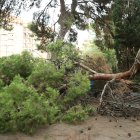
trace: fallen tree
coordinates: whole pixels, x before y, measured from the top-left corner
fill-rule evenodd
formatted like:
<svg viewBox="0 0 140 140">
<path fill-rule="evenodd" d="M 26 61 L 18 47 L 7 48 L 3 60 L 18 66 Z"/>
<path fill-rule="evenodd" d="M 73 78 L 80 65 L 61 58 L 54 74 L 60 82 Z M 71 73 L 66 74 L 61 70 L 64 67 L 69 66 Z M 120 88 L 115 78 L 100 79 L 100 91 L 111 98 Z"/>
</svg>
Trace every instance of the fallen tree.
<svg viewBox="0 0 140 140">
<path fill-rule="evenodd" d="M 140 84 L 138 83 L 134 83 L 132 82 L 128 83 L 123 80 L 120 79 L 124 79 L 131 78 L 137 73 L 140 72 L 140 48 L 135 58 L 135 60 L 130 70 L 124 72 L 113 74 L 109 74 L 97 73 L 97 72 L 90 76 L 90 79 L 93 80 L 108 80 L 103 89 L 101 93 L 100 102 L 98 109 L 98 112 L 103 115 L 109 115 L 114 117 L 117 116 L 122 116 L 127 117 L 132 116 L 136 117 L 140 116 L 140 93 L 139 95 Z M 138 91 L 134 90 L 134 86 L 136 86 L 138 87 Z M 92 72 L 91 70 L 90 72 Z"/>
<path fill-rule="evenodd" d="M 95 71 L 81 63 L 75 63 L 77 64 L 84 69 L 93 74 L 89 76 L 90 81 L 91 80 L 107 80 L 106 84 L 105 84 L 103 89 L 101 93 L 100 99 L 100 103 L 98 109 L 98 113 L 102 114 L 103 115 L 109 115 L 114 117 L 117 116 L 122 116 L 126 117 L 131 116 L 140 116 L 140 96 L 139 92 L 140 88 L 140 84 L 131 82 L 125 79 L 127 79 L 132 78 L 136 73 L 140 72 L 140 49 L 139 49 L 136 56 L 133 64 L 131 68 L 127 71 L 114 74 L 99 73 Z M 134 85 L 135 86 L 138 86 L 138 90 L 133 90 Z"/>
<path fill-rule="evenodd" d="M 119 79 L 126 79 L 132 77 L 138 72 L 140 71 L 140 49 L 139 49 L 137 54 L 135 58 L 135 60 L 131 68 L 127 71 L 114 74 L 111 74 L 99 73 L 95 71 L 81 63 L 76 62 L 75 64 L 79 64 L 78 65 L 86 70 L 87 70 L 93 74 L 89 76 L 89 79 L 92 80 L 104 80 Z"/>
</svg>

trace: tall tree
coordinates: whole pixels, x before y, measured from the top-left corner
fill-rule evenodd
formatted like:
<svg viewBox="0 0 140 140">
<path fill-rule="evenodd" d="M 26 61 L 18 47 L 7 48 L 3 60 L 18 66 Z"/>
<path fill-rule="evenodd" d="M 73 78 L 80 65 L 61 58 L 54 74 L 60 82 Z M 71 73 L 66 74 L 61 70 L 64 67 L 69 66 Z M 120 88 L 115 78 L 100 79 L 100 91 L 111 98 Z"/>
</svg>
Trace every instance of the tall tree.
<svg viewBox="0 0 140 140">
<path fill-rule="evenodd" d="M 104 14 L 100 20 L 97 18 L 93 27 L 94 27 L 96 34 L 97 40 L 95 41 L 98 46 L 102 48 L 106 47 L 111 48 L 115 48 L 116 52 L 117 52 L 117 56 L 119 64 L 119 69 L 124 70 L 129 69 L 132 64 L 134 60 L 134 58 L 139 48 L 140 40 L 139 41 L 140 35 L 140 24 L 139 26 L 140 18 L 140 0 L 113 0 L 112 4 L 111 4 L 109 9 L 108 7 L 108 13 Z M 104 22 L 104 24 L 102 24 L 101 20 L 105 21 Z"/>
<path fill-rule="evenodd" d="M 92 26 L 94 30 L 96 35 L 95 44 L 102 50 L 106 49 L 107 48 L 111 48 L 111 50 L 114 46 L 114 35 L 115 37 L 114 30 L 114 24 L 112 18 L 112 7 L 108 7 L 108 9 L 105 15 L 101 15 L 103 16 L 100 18 L 96 18 L 95 22 L 92 25 Z"/>
<path fill-rule="evenodd" d="M 111 2 L 113 0 L 48 0 L 50 1 L 46 1 L 46 4 L 43 9 L 42 9 L 34 14 L 34 22 L 36 22 L 38 26 L 42 28 L 44 30 L 43 26 L 48 26 L 48 22 L 51 18 L 52 20 L 52 15 L 49 15 L 49 9 L 53 8 L 54 9 L 58 9 L 60 10 L 60 14 L 58 16 L 58 20 L 54 24 L 55 26 L 57 22 L 60 25 L 59 38 L 63 39 L 67 32 L 70 31 L 73 38 L 71 38 L 72 41 L 76 39 L 75 38 L 74 36 L 78 35 L 74 32 L 76 31 L 70 28 L 72 28 L 72 25 L 77 25 L 75 26 L 79 29 L 84 29 L 87 27 L 89 20 L 90 19 L 94 20 L 98 17 L 99 18 L 105 13 L 107 8 L 107 4 Z M 0 27 L 6 27 L 6 26 L 9 21 L 9 17 L 11 14 L 16 15 L 17 15 L 24 9 L 29 9 L 35 6 L 39 8 L 41 6 L 41 2 L 43 2 L 43 0 L 17 0 L 0 0 Z"/>
<path fill-rule="evenodd" d="M 75 25 L 77 28 L 82 30 L 86 29 L 88 24 L 89 24 L 89 21 L 93 21 L 97 18 L 101 18 L 102 15 L 106 12 L 107 8 L 107 4 L 111 2 L 113 0 L 49 0 L 46 5 L 43 9 L 39 11 L 34 14 L 34 24 L 39 27 L 39 29 L 45 30 L 48 25 L 48 23 L 51 19 L 52 21 L 52 15 L 50 15 L 48 11 L 52 8 L 54 9 L 58 9 L 60 10 L 57 21 L 54 24 L 54 28 L 57 22 L 60 26 L 60 28 L 58 34 L 57 34 L 59 39 L 63 39 L 68 31 L 70 32 L 70 41 L 75 41 L 77 33 L 76 32 L 72 27 Z"/>
<path fill-rule="evenodd" d="M 120 67 L 126 68 L 126 69 L 130 68 L 131 65 L 133 61 L 135 55 L 140 46 L 139 47 L 140 41 L 140 20 L 140 0 L 126 0 L 124 1 L 120 0 L 116 0 L 114 1 L 113 10 L 113 20 L 115 28 L 115 44 L 117 52 L 120 65 Z"/>
</svg>

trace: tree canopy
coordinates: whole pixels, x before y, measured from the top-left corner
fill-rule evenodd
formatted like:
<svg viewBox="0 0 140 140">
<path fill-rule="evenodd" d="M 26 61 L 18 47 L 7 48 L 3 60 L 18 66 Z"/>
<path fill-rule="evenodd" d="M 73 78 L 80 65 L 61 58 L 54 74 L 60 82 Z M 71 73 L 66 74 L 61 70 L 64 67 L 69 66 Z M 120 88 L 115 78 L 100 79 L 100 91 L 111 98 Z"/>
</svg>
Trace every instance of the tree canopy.
<svg viewBox="0 0 140 140">
<path fill-rule="evenodd" d="M 107 14 L 101 17 L 103 21 L 108 24 L 99 24 L 100 20 L 96 20 L 94 24 L 93 25 L 94 31 L 95 29 L 97 40 L 96 38 L 96 43 L 101 49 L 108 48 L 115 48 L 115 49 L 117 53 L 118 62 L 120 69 L 129 69 L 134 60 L 134 57 L 138 51 L 140 42 L 139 41 L 140 35 L 139 30 L 140 32 L 140 24 L 139 26 L 140 18 L 139 16 L 140 12 L 140 0 L 124 0 L 126 1 L 118 0 L 114 0 Z"/>
<path fill-rule="evenodd" d="M 32 1 L 28 0 L 0 0 L 0 28 L 4 28 L 7 29 L 12 26 L 10 23 L 12 19 L 12 16 L 18 16 L 21 12 L 22 10 L 27 9 L 33 7 Z M 35 0 L 34 2 L 36 5 L 40 4 L 38 3 L 40 2 Z"/>
<path fill-rule="evenodd" d="M 135 56 L 139 48 L 140 40 L 139 41 L 140 35 L 140 24 L 139 26 L 140 18 L 140 0 L 132 0 L 134 1 L 126 0 L 128 1 L 115 0 L 115 2 L 113 6 L 113 20 L 115 28 L 115 34 L 114 38 L 115 42 L 115 47 L 118 54 L 118 57 L 121 67 L 124 67 L 124 65 L 126 69 L 130 68 L 134 60 L 134 56 Z M 125 54 L 127 55 L 124 55 Z"/>
<path fill-rule="evenodd" d="M 139 30 L 140 32 L 140 24 L 139 26 L 140 20 L 140 0 L 126 1 L 119 0 L 115 0 L 115 2 L 113 6 L 113 19 L 115 27 L 115 35 L 116 43 L 118 43 L 124 45 L 126 47 L 135 47 L 139 48 L 140 41 L 139 39 L 140 35 Z"/>
<path fill-rule="evenodd" d="M 39 26 L 41 30 L 45 30 L 45 29 L 48 25 L 48 20 L 50 20 L 52 18 L 48 11 L 51 8 L 58 9 L 60 10 L 60 14 L 58 16 L 56 23 L 54 23 L 54 27 L 55 26 L 57 22 L 60 25 L 59 38 L 63 39 L 65 35 L 69 30 L 73 36 L 76 35 L 75 30 L 71 28 L 74 24 L 78 29 L 83 29 L 87 28 L 88 22 L 89 24 L 89 19 L 94 20 L 98 17 L 99 19 L 106 11 L 107 13 L 108 6 L 107 8 L 107 4 L 111 2 L 111 0 L 93 0 L 95 1 L 89 0 L 73 0 L 69 1 L 61 0 L 51 0 L 49 1 L 45 1 L 47 2 L 45 6 L 43 6 L 44 8 L 35 13 L 34 14 L 34 22 Z M 0 15 L 1 23 L 1 27 L 5 27 L 9 20 L 8 21 L 8 16 L 9 18 L 10 14 L 14 14 L 18 15 L 23 9 L 29 9 L 35 6 L 39 8 L 41 6 L 41 2 L 43 2 L 43 0 L 37 0 L 39 1 L 34 0 L 30 1 L 31 0 L 21 0 L 23 1 L 18 0 L 12 1 L 14 0 L 1 0 L 0 10 L 1 8 Z M 72 41 L 76 39 L 74 38 L 69 39 Z"/>
<path fill-rule="evenodd" d="M 51 0 L 47 1 L 39 0 L 38 1 L 34 0 L 21 0 L 23 1 L 17 0 L 0 0 L 0 27 L 7 28 L 9 24 L 11 15 L 19 15 L 23 9 L 30 9 L 36 6 L 40 10 L 34 13 L 33 22 L 30 26 L 30 28 L 41 40 L 42 44 L 46 44 L 47 40 L 52 41 L 56 37 L 63 40 L 66 34 L 69 33 L 69 41 L 76 41 L 77 36 L 77 32 L 75 28 L 82 30 L 84 30 L 88 28 L 89 23 L 92 23 L 92 27 L 93 27 L 96 33 L 97 38 L 96 43 L 101 49 L 106 48 L 115 48 L 119 59 L 119 63 L 125 63 L 127 68 L 130 67 L 130 54 L 135 56 L 140 44 L 139 40 L 140 34 L 140 24 L 139 26 L 140 18 L 139 16 L 140 12 L 140 0 L 124 0 L 126 1 L 118 0 L 60 0 Z M 49 24 L 53 17 L 52 16 L 49 11 L 51 9 L 57 9 L 58 14 L 55 12 L 56 20 L 53 24 L 53 27 Z M 127 52 L 126 58 L 121 53 Z M 59 30 L 60 31 L 56 30 L 56 25 L 59 25 Z M 121 60 L 125 60 L 124 62 Z M 123 58 L 119 57 L 122 56 Z M 42 5 L 43 2 L 43 7 Z"/>
</svg>

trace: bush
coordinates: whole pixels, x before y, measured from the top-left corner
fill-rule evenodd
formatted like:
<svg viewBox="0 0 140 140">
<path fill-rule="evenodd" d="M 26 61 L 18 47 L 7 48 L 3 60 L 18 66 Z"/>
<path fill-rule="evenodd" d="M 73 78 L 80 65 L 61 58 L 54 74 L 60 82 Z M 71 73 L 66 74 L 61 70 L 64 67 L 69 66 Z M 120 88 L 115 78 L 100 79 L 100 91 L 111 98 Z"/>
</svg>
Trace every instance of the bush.
<svg viewBox="0 0 140 140">
<path fill-rule="evenodd" d="M 57 114 L 58 110 L 58 107 L 53 105 L 54 106 L 50 105 L 50 103 L 44 95 L 40 95 L 31 87 L 27 86 L 24 82 L 24 81 L 20 76 L 16 76 L 10 85 L 4 88 L 0 94 L 0 132 L 19 131 L 27 133 L 32 133 L 40 126 L 47 123 L 50 118 L 56 114 Z"/>
<path fill-rule="evenodd" d="M 53 102 L 56 101 L 58 100 L 56 99 L 58 99 L 60 94 L 59 91 L 56 90 L 50 87 L 49 86 L 46 90 L 45 94 L 47 98 L 52 100 Z"/>
<path fill-rule="evenodd" d="M 3 80 L 5 84 L 10 84 L 10 83 L 15 76 L 19 74 L 21 77 L 26 78 L 31 74 L 34 62 L 34 60 L 32 56 L 27 52 L 23 52 L 22 55 L 13 55 L 8 57 L 0 58 L 0 76 Z"/>
<path fill-rule="evenodd" d="M 93 116 L 95 114 L 96 110 L 93 105 L 86 105 L 84 108 L 84 109 L 88 114 L 89 116 Z"/>
<path fill-rule="evenodd" d="M 86 95 L 90 88 L 90 82 L 87 75 L 84 75 L 80 72 L 76 72 L 78 73 L 74 73 L 69 80 L 67 93 L 65 97 L 64 96 L 64 101 L 67 102 L 73 101 L 77 98 L 82 97 Z"/>
<path fill-rule="evenodd" d="M 72 123 L 77 123 L 83 121 L 88 118 L 88 112 L 85 110 L 84 109 L 81 105 L 77 105 L 75 106 L 74 106 L 67 111 L 66 112 L 63 117 L 62 119 L 67 122 Z"/>
<path fill-rule="evenodd" d="M 65 42 L 60 40 L 56 40 L 58 41 L 51 43 L 48 45 L 47 46 L 47 52 L 48 50 L 51 54 L 51 61 L 55 64 L 56 68 L 68 67 L 71 65 L 72 65 L 73 62 L 79 59 L 79 54 L 77 53 L 79 53 L 74 45 Z"/>
<path fill-rule="evenodd" d="M 0 90 L 4 87 L 4 83 L 2 79 L 0 79 Z"/>
<path fill-rule="evenodd" d="M 49 102 L 49 108 L 47 110 L 48 114 L 47 115 L 47 119 L 49 123 L 53 123 L 60 117 L 57 117 L 59 112 L 60 112 L 61 105 L 61 101 L 59 99 L 60 94 L 59 91 L 56 90 L 50 87 L 48 87 L 45 92 L 45 95 L 47 99 Z"/>
<path fill-rule="evenodd" d="M 0 58 L 0 133 L 9 132 L 16 132 L 18 131 L 32 134 L 39 127 L 45 124 L 50 123 L 54 123 L 57 119 L 61 119 L 70 122 L 78 122 L 86 119 L 94 110 L 90 107 L 82 107 L 77 101 L 82 98 L 86 97 L 88 91 L 90 87 L 90 83 L 87 75 L 80 72 L 75 66 L 73 62 L 78 58 L 78 54 L 76 50 L 73 45 L 68 44 L 61 41 L 57 41 L 56 43 L 49 44 L 47 49 L 52 53 L 52 57 L 50 62 L 40 59 L 36 59 L 32 57 L 29 53 L 25 52 L 21 55 L 15 55 L 4 58 Z M 67 86 L 63 88 L 65 89 L 60 89 L 65 85 Z M 66 106 L 68 103 L 69 107 Z M 70 109 L 68 108 L 73 107 Z"/>
<path fill-rule="evenodd" d="M 57 70 L 54 65 L 48 62 L 46 62 L 42 60 L 37 63 L 36 64 L 31 75 L 29 76 L 28 81 L 31 84 L 39 91 L 37 92 L 44 92 L 48 86 L 49 87 L 56 88 L 60 86 L 58 85 L 61 85 L 64 73 L 64 71 L 60 69 L 61 70 Z"/>
</svg>

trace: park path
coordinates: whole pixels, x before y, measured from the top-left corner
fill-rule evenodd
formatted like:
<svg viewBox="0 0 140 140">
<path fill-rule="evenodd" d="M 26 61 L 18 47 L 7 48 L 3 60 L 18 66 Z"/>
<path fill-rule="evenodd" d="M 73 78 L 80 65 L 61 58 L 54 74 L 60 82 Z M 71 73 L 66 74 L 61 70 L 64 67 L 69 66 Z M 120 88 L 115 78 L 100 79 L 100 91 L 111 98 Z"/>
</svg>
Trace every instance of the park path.
<svg viewBox="0 0 140 140">
<path fill-rule="evenodd" d="M 119 118 L 117 123 L 114 118 L 111 118 L 100 116 L 96 117 L 94 117 L 90 118 L 86 121 L 80 124 L 74 125 L 67 124 L 63 123 L 54 124 L 50 126 L 47 126 L 38 130 L 33 136 L 29 136 L 24 134 L 19 133 L 15 134 L 10 134 L 0 135 L 0 140 L 140 140 L 140 120 L 120 118 Z"/>
</svg>

